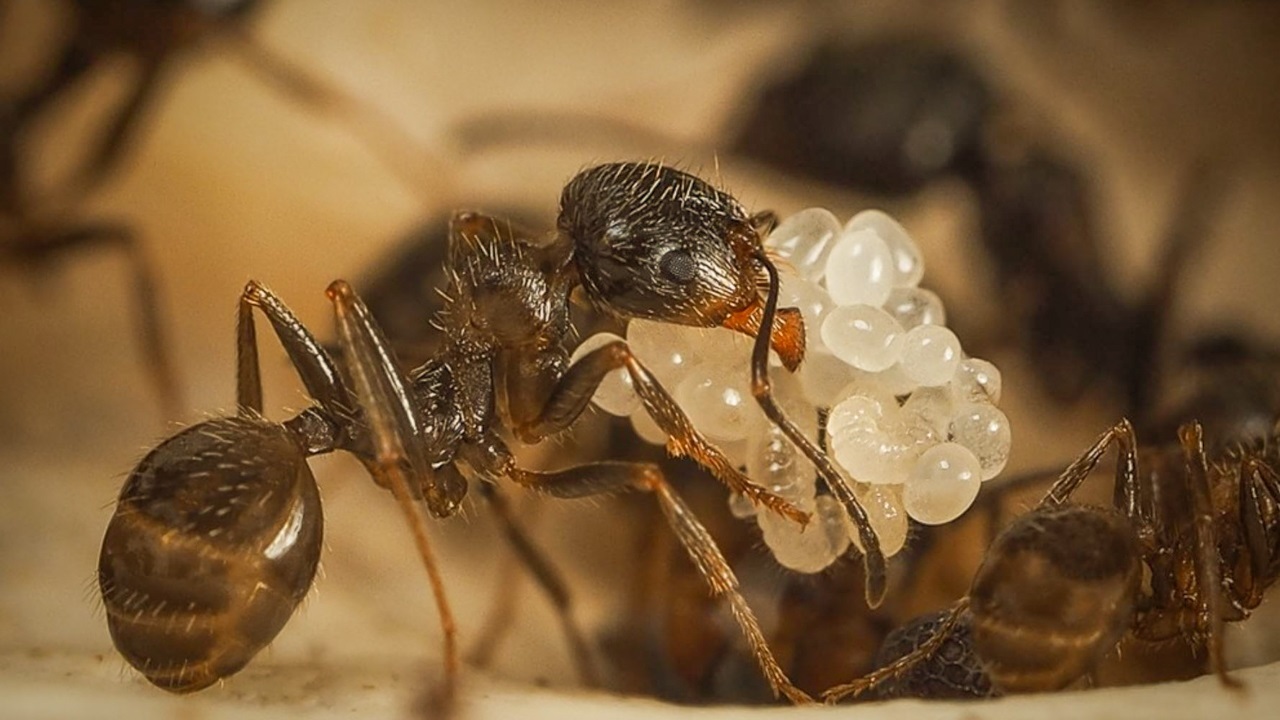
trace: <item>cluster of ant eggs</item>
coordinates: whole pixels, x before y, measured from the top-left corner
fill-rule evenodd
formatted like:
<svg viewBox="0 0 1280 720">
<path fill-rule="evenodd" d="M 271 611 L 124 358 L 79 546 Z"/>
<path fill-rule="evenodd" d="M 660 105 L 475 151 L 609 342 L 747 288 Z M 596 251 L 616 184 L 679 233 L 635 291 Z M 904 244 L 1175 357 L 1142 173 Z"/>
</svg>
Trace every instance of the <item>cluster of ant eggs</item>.
<svg viewBox="0 0 1280 720">
<path fill-rule="evenodd" d="M 1008 460 L 1011 436 L 1007 418 L 997 407 L 1001 389 L 1000 371 L 988 361 L 965 356 L 955 334 L 945 326 L 944 307 L 936 294 L 918 286 L 925 272 L 920 251 L 903 227 L 883 212 L 863 211 L 842 226 L 832 213 L 815 207 L 786 218 L 765 241 L 781 272 L 779 307 L 798 307 L 806 325 L 806 358 L 794 376 L 778 368 L 771 372 L 775 395 L 789 417 L 815 442 L 822 442 L 847 475 L 886 556 L 903 549 L 910 520 L 936 526 L 958 519 L 975 501 L 981 482 L 996 477 Z M 767 545 L 781 565 L 803 572 L 820 572 L 860 539 L 857 530 L 836 498 L 816 487 L 814 467 L 764 415 L 750 392 L 750 338 L 725 329 L 700 329 L 636 320 L 629 324 L 626 338 L 635 354 L 674 397 L 699 431 L 719 445 L 754 480 L 814 516 L 807 528 L 769 512 L 757 514 L 746 498 L 734 496 L 730 504 L 737 517 L 756 517 Z M 601 384 L 592 401 L 604 411 L 630 418 L 638 434 L 647 441 L 662 444 L 666 436 L 646 414 L 626 375 L 616 370 Z M 601 333 L 577 348 L 577 357 L 618 337 Z"/>
</svg>

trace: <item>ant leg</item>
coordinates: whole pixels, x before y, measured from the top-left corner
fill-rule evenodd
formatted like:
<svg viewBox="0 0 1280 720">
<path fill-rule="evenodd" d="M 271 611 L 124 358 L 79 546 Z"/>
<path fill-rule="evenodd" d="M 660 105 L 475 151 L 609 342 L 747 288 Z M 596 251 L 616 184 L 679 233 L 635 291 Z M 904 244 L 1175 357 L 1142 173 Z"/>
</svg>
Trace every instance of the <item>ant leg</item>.
<svg viewBox="0 0 1280 720">
<path fill-rule="evenodd" d="M 611 461 L 594 462 L 548 473 L 519 468 L 500 442 L 481 445 L 465 445 L 462 450 L 475 467 L 483 467 L 495 475 L 503 476 L 523 487 L 561 498 L 575 498 L 634 489 L 652 493 L 671 527 L 697 569 L 709 585 L 713 594 L 726 600 L 760 667 L 776 695 L 780 693 L 796 704 L 812 702 L 810 697 L 791 683 L 768 647 L 758 621 L 740 592 L 738 580 L 710 534 L 667 481 L 658 466 L 646 463 Z"/>
<path fill-rule="evenodd" d="M 1241 465 L 1237 479 L 1239 489 L 1239 517 L 1245 536 L 1243 551 L 1248 559 L 1250 573 L 1247 580 L 1241 581 L 1238 573 L 1233 591 L 1244 608 L 1255 608 L 1261 603 L 1264 589 L 1263 580 L 1280 554 L 1280 532 L 1275 532 L 1280 525 L 1280 473 L 1258 458 L 1247 458 Z"/>
<path fill-rule="evenodd" d="M 421 488 L 433 488 L 431 468 L 419 439 L 421 434 L 405 382 L 382 333 L 355 292 L 345 281 L 337 280 L 330 284 L 326 292 L 334 307 L 339 338 L 370 437 L 373 456 L 365 461 L 366 468 L 380 485 L 389 488 L 404 513 L 429 579 L 442 627 L 445 676 L 441 694 L 435 700 L 441 710 L 452 708 L 458 683 L 459 665 L 455 623 L 427 533 L 428 515 Z"/>
<path fill-rule="evenodd" d="M 938 651 L 959 623 L 963 613 L 968 607 L 969 598 L 965 597 L 955 603 L 942 623 L 931 637 L 914 650 L 890 664 L 852 682 L 832 687 L 822 693 L 823 701 L 829 704 L 837 703 L 848 697 L 856 697 L 887 681 L 895 679 Z"/>
<path fill-rule="evenodd" d="M 761 251 L 757 257 L 768 273 L 769 285 L 759 330 L 756 334 L 752 356 L 752 390 L 754 396 L 766 415 L 814 465 L 819 475 L 856 525 L 864 554 L 864 562 L 866 582 L 865 591 L 868 606 L 873 609 L 881 605 L 886 591 L 886 561 L 880 547 L 879 540 L 862 505 L 857 499 L 849 482 L 837 469 L 828 455 L 820 450 L 786 415 L 773 397 L 771 384 L 768 375 L 768 353 L 771 343 L 778 302 L 779 279 L 776 267 Z M 803 349 L 803 338 L 798 345 Z"/>
<path fill-rule="evenodd" d="M 94 188 L 117 167 L 130 142 L 135 136 L 142 117 L 156 96 L 163 75 L 161 62 L 147 61 L 139 69 L 139 77 L 125 101 L 117 108 L 108 122 L 102 138 L 71 181 L 69 194 L 73 197 L 81 195 Z"/>
<path fill-rule="evenodd" d="M 491 482 L 479 482 L 478 489 L 494 510 L 504 536 L 516 558 L 532 576 L 551 601 L 570 647 L 579 676 L 587 687 L 600 687 L 600 681 L 585 638 L 573 617 L 571 596 L 563 579 L 544 554 L 532 541 L 516 520 L 506 496 Z M 480 643 L 476 653 L 483 659 L 490 654 L 509 625 L 512 612 L 503 613 L 507 621 L 502 626 L 494 625 L 488 643 Z M 514 592 L 504 594 L 514 601 Z M 480 649 L 486 646 L 490 648 L 486 653 Z"/>
<path fill-rule="evenodd" d="M 138 344 L 143 356 L 143 362 L 154 381 L 163 411 L 169 417 L 177 417 L 183 406 L 173 361 L 170 355 L 170 344 L 159 316 L 160 305 L 153 266 L 130 228 L 119 223 L 94 223 L 53 229 L 47 233 L 36 230 L 15 248 L 14 255 L 19 262 L 35 265 L 47 262 L 52 256 L 65 254 L 69 250 L 88 247 L 101 246 L 112 248 L 123 254 L 130 267 L 138 327 Z"/>
<path fill-rule="evenodd" d="M 1207 463 L 1203 443 L 1203 432 L 1199 423 L 1194 421 L 1180 427 L 1178 433 L 1187 472 L 1186 480 L 1190 497 L 1195 543 L 1195 570 L 1196 582 L 1200 595 L 1200 615 L 1207 620 L 1206 639 L 1211 669 L 1225 686 L 1237 688 L 1242 685 L 1227 673 L 1223 655 L 1223 591 L 1220 573 L 1218 545 L 1209 486 Z"/>
<path fill-rule="evenodd" d="M 561 376 L 547 398 L 533 410 L 538 398 L 531 396 L 512 397 L 513 415 L 533 417 L 530 421 L 516 423 L 515 434 L 523 440 L 533 442 L 565 429 L 583 413 L 603 378 L 610 372 L 621 368 L 627 371 L 646 411 L 668 435 L 667 450 L 672 456 L 687 456 L 709 471 L 732 491 L 743 495 L 755 503 L 802 524 L 808 522 L 809 516 L 782 498 L 757 485 L 739 471 L 718 448 L 699 433 L 677 403 L 635 356 L 625 341 L 617 341 L 598 348 L 582 357 Z"/>
<path fill-rule="evenodd" d="M 271 290 L 251 279 L 242 292 L 238 305 L 237 332 L 237 404 L 242 413 L 260 414 L 263 410 L 263 402 L 255 328 L 252 309 L 257 308 L 265 315 L 309 394 L 337 419 L 348 418 L 352 412 L 354 397 L 342 378 L 331 356 L 280 299 Z"/>
<path fill-rule="evenodd" d="M 1065 469 L 1037 507 L 1065 504 L 1087 476 L 1095 469 L 1106 450 L 1114 443 L 1119 443 L 1119 454 L 1116 471 L 1116 507 L 1130 517 L 1139 517 L 1139 499 L 1137 489 L 1137 441 L 1132 425 L 1127 419 L 1122 418 L 1117 424 L 1103 432 L 1086 451 Z"/>
</svg>

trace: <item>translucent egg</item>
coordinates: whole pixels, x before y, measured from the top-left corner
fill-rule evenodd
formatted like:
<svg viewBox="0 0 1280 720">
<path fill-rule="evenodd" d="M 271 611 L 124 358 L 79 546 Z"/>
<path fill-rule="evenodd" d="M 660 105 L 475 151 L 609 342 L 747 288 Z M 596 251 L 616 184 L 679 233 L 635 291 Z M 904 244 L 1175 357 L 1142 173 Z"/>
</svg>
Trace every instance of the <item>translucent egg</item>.
<svg viewBox="0 0 1280 720">
<path fill-rule="evenodd" d="M 844 361 L 827 352 L 820 351 L 808 355 L 798 370 L 797 375 L 806 400 L 817 407 L 829 407 L 838 393 L 852 381 L 857 371 Z"/>
<path fill-rule="evenodd" d="M 868 305 L 846 305 L 834 308 L 828 313 L 821 327 L 822 340 L 833 355 L 857 368 L 872 372 L 885 370 L 897 362 L 902 352 L 897 340 L 904 333 L 898 322 L 882 309 Z"/>
<path fill-rule="evenodd" d="M 827 434 L 829 441 L 849 433 L 869 432 L 878 429 L 885 415 L 885 403 L 879 399 L 866 395 L 851 395 L 842 399 L 829 410 L 827 418 Z"/>
<path fill-rule="evenodd" d="M 690 369 L 701 358 L 695 359 L 689 349 L 690 328 L 636 318 L 627 325 L 627 341 L 635 354 L 649 371 L 667 388 L 674 388 L 687 374 Z"/>
<path fill-rule="evenodd" d="M 757 519 L 765 542 L 780 565 L 795 571 L 805 573 L 816 573 L 831 565 L 839 555 L 833 546 L 822 522 L 812 522 L 803 530 L 799 524 L 780 517 L 773 513 L 759 513 Z"/>
<path fill-rule="evenodd" d="M 820 208 L 809 208 L 798 212 L 784 219 L 765 240 L 765 244 L 782 263 L 791 267 L 804 279 L 817 281 L 825 271 L 826 259 L 831 249 L 833 240 L 839 235 L 841 228 L 839 220 L 830 211 Z"/>
<path fill-rule="evenodd" d="M 906 375 L 926 386 L 939 386 L 948 383 L 954 375 L 961 358 L 960 342 L 953 332 L 946 327 L 934 325 L 920 325 L 906 332 L 900 340 L 901 366 Z"/>
<path fill-rule="evenodd" d="M 915 287 L 903 288 L 899 287 L 892 290 L 883 307 L 888 313 L 896 319 L 903 328 L 909 330 L 920 325 L 946 325 L 945 307 L 937 294 L 927 289 Z"/>
<path fill-rule="evenodd" d="M 837 305 L 868 305 L 878 307 L 884 303 L 893 287 L 896 276 L 893 265 L 893 257 L 889 247 L 875 231 L 869 229 L 842 232 L 827 258 L 825 284 L 832 299 Z"/>
<path fill-rule="evenodd" d="M 951 422 L 950 432 L 954 441 L 970 450 L 977 458 L 981 467 L 981 480 L 988 480 L 999 474 L 1008 461 L 1011 444 L 1011 432 L 1009 422 L 1004 413 L 995 406 L 985 402 L 977 403 L 967 403 L 959 407 Z"/>
<path fill-rule="evenodd" d="M 630 375 L 623 368 L 608 373 L 597 388 L 591 402 L 601 409 L 613 415 L 626 416 L 641 408 L 641 402 L 635 391 Z M 616 341 L 624 339 L 612 333 L 598 333 L 581 342 L 572 354 L 570 360 L 571 364 L 592 351 Z"/>
<path fill-rule="evenodd" d="M 738 373 L 730 372 L 723 364 L 716 362 L 703 362 L 692 369 L 676 388 L 673 394 L 677 402 L 683 409 L 697 429 L 711 439 L 721 441 L 743 440 L 753 430 L 762 415 L 754 398 Z"/>
<path fill-rule="evenodd" d="M 779 496 L 795 504 L 811 500 L 815 493 L 815 468 L 779 429 L 772 427 L 768 431 L 755 433 L 747 440 L 747 475 L 753 481 Z"/>
<path fill-rule="evenodd" d="M 924 274 L 923 256 L 918 246 L 903 226 L 883 211 L 871 209 L 858 213 L 845 225 L 844 234 L 850 234 L 865 230 L 870 230 L 883 240 L 891 253 L 894 278 L 892 284 L 896 287 L 913 287 L 919 284 Z"/>
<path fill-rule="evenodd" d="M 965 358 L 958 364 L 955 375 L 952 380 L 952 388 L 957 400 L 998 404 L 1001 396 L 1002 386 L 1001 372 L 990 362 L 976 358 Z"/>
<path fill-rule="evenodd" d="M 922 424 L 930 429 L 941 438 L 945 438 L 949 430 L 951 421 L 956 411 L 956 404 L 951 393 L 943 388 L 926 387 L 915 390 L 901 406 L 900 413 L 905 422 Z"/>
<path fill-rule="evenodd" d="M 855 485 L 854 490 L 855 496 L 866 513 L 870 524 L 878 539 L 883 554 L 888 557 L 900 552 L 905 545 L 909 529 L 908 518 L 902 504 L 900 487 L 887 485 Z M 848 534 L 853 544 L 860 551 L 864 551 L 856 524 L 846 515 L 845 520 Z"/>
<path fill-rule="evenodd" d="M 665 445 L 668 436 L 646 411 L 642 408 L 630 414 L 630 421 L 634 432 L 644 441 L 656 445 Z"/>
<path fill-rule="evenodd" d="M 850 539 L 847 527 L 847 516 L 839 501 L 830 495 L 820 495 L 815 498 L 814 520 L 826 535 L 834 553 L 837 557 L 844 554 L 850 544 Z"/>
<path fill-rule="evenodd" d="M 903 491 L 903 506 L 909 516 L 918 522 L 928 525 L 941 525 L 956 519 L 970 507 L 977 496 L 981 481 L 981 468 L 978 460 L 966 447 L 950 442 L 938 445 L 925 452 L 919 459 Z"/>
</svg>

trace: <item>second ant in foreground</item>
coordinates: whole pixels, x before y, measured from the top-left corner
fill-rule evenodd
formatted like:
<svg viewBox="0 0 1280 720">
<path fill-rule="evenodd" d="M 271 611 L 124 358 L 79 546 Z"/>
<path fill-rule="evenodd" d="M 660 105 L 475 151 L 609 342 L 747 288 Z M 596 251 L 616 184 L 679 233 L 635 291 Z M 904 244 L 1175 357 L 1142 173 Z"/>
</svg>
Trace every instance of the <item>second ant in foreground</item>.
<svg viewBox="0 0 1280 720">
<path fill-rule="evenodd" d="M 1280 429 L 1262 437 L 1207 445 L 1200 422 L 1190 421 L 1178 427 L 1178 443 L 1139 450 L 1132 425 L 1124 419 L 1104 433 L 1064 471 L 1038 506 L 1007 527 L 994 541 L 966 596 L 949 611 L 915 621 L 885 643 L 897 647 L 884 668 L 824 694 L 830 702 L 878 688 L 884 696 L 961 697 L 986 696 L 996 692 L 1031 692 L 1063 689 L 1093 671 L 1098 661 L 1128 633 L 1140 641 L 1183 640 L 1207 652 L 1209 666 L 1228 687 L 1238 684 L 1227 675 L 1223 658 L 1223 623 L 1243 620 L 1262 602 L 1264 592 L 1280 575 Z M 1069 502 L 1073 494 L 1112 445 L 1118 448 L 1113 507 L 1103 508 Z"/>
<path fill-rule="evenodd" d="M 196 691 L 238 671 L 276 636 L 311 585 L 318 560 L 322 520 L 307 457 L 343 449 L 359 458 L 376 481 L 393 492 L 405 513 L 430 576 L 444 630 L 446 689 L 451 697 L 458 666 L 452 619 L 426 537 L 427 512 L 443 518 L 456 512 L 471 480 L 487 483 L 504 478 L 526 488 L 563 498 L 634 489 L 653 493 L 670 525 L 715 595 L 726 599 L 772 689 L 797 703 L 810 700 L 780 670 L 724 556 L 655 464 L 603 461 L 545 473 L 517 467 L 499 430 L 530 444 L 562 432 L 582 413 L 605 375 L 621 368 L 629 375 L 647 411 L 669 436 L 668 451 L 695 459 L 735 492 L 801 523 L 807 516 L 745 477 L 691 426 L 686 415 L 621 341 L 605 345 L 569 365 L 569 294 L 579 286 L 598 308 L 623 319 L 637 317 L 704 327 L 721 326 L 756 336 L 752 361 L 755 393 L 768 415 L 809 457 L 858 525 L 865 553 L 868 601 L 878 603 L 884 591 L 884 559 L 863 510 L 828 458 L 783 415 L 772 398 L 766 367 L 771 346 L 791 370 L 803 360 L 804 328 L 797 309 L 777 309 L 778 276 L 760 241 L 772 215 L 749 216 L 733 198 L 693 176 L 655 164 L 619 163 L 584 170 L 565 187 L 556 236 L 538 241 L 507 223 L 469 212 L 456 216 L 450 238 L 448 301 L 438 321 L 445 340 L 433 359 L 408 374 L 401 369 L 363 303 L 343 280 L 329 286 L 345 361 L 340 367 L 275 295 L 251 282 L 240 299 L 237 416 L 206 421 L 177 434 L 152 451 L 128 478 L 104 540 L 98 574 L 113 640 L 126 659 L 156 685 L 178 692 Z M 316 404 L 282 424 L 264 420 L 253 317 L 255 306 L 265 314 Z M 525 557 L 553 596 L 556 579 Z"/>
</svg>

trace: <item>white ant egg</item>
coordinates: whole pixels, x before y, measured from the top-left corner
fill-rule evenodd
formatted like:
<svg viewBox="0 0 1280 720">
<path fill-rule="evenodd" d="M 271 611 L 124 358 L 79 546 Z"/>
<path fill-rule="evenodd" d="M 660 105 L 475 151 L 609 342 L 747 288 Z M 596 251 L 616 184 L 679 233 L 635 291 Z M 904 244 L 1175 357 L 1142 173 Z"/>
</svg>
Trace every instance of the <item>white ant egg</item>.
<svg viewBox="0 0 1280 720">
<path fill-rule="evenodd" d="M 883 240 L 890 251 L 892 260 L 893 276 L 892 283 L 894 287 L 913 287 L 919 284 L 924 274 L 923 256 L 918 246 L 903 226 L 883 211 L 871 209 L 858 213 L 845 225 L 844 232 L 850 234 L 865 230 L 870 230 Z"/>
<path fill-rule="evenodd" d="M 592 402 L 601 409 L 613 415 L 626 416 L 641 408 L 641 401 L 636 393 L 630 375 L 622 368 L 607 373 L 593 395 Z M 624 340 L 620 336 L 610 333 L 598 333 L 580 343 L 571 356 L 570 361 L 571 365 L 592 351 L 611 343 Z"/>
<path fill-rule="evenodd" d="M 629 321 L 627 328 L 627 341 L 636 356 L 664 387 L 673 388 L 682 380 L 696 361 L 688 349 L 689 328 L 672 324 L 640 319 Z"/>
<path fill-rule="evenodd" d="M 833 563 L 839 554 L 833 546 L 831 538 L 823 521 L 816 516 L 804 529 L 799 524 L 772 513 L 765 512 L 756 515 L 762 534 L 775 559 L 780 565 L 799 572 L 812 574 L 821 571 Z M 810 500 L 804 510 L 816 513 L 816 501 Z"/>
<path fill-rule="evenodd" d="M 981 480 L 989 480 L 1001 472 L 1008 461 L 1011 444 L 1011 432 L 1008 420 L 1004 413 L 993 405 L 984 403 L 966 403 L 960 407 L 951 422 L 951 435 L 954 441 L 969 449 L 977 458 L 982 469 Z"/>
<path fill-rule="evenodd" d="M 755 433 L 747 440 L 747 458 L 746 469 L 748 477 L 771 492 L 795 504 L 812 499 L 815 493 L 815 471 L 813 466 L 778 428 L 770 427 L 767 431 Z"/>
<path fill-rule="evenodd" d="M 868 305 L 844 305 L 831 309 L 821 327 L 822 339 L 833 355 L 861 370 L 876 372 L 890 368 L 901 356 L 901 348 L 897 341 L 903 333 L 902 326 L 881 308 Z"/>
<path fill-rule="evenodd" d="M 952 387 L 957 400 L 998 404 L 1001 396 L 1002 386 L 1001 372 L 990 362 L 977 358 L 965 358 L 958 365 L 952 383 Z"/>
<path fill-rule="evenodd" d="M 881 237 L 872 228 L 842 232 L 827 259 L 825 278 L 826 287 L 836 305 L 870 305 L 878 308 L 885 302 L 894 285 L 895 273 L 892 254 L 889 247 Z"/>
<path fill-rule="evenodd" d="M 798 212 L 784 219 L 770 234 L 764 243 L 782 263 L 791 267 L 803 278 L 814 282 L 820 279 L 826 268 L 826 261 L 834 240 L 841 231 L 840 221 L 830 211 L 820 208 L 809 208 Z"/>
<path fill-rule="evenodd" d="M 939 386 L 948 383 L 954 375 L 961 358 L 960 342 L 953 332 L 946 327 L 934 325 L 920 325 L 906 332 L 900 340 L 901 366 L 906 375 L 924 386 Z"/>
<path fill-rule="evenodd" d="M 981 469 L 978 459 L 966 448 L 956 443 L 949 442 L 940 444 L 924 452 L 919 459 L 903 491 L 903 505 L 908 515 L 918 522 L 928 525 L 941 525 L 956 519 L 970 507 L 978 494 L 981 481 Z"/>
<path fill-rule="evenodd" d="M 805 280 L 789 273 L 780 273 L 779 297 L 778 308 L 794 307 L 799 309 L 804 320 L 806 343 L 806 355 L 824 350 L 819 331 L 824 317 L 834 304 L 825 289 L 816 283 Z"/>
<path fill-rule="evenodd" d="M 909 330 L 920 325 L 937 325 L 942 326 L 946 324 L 945 307 L 937 294 L 927 289 L 916 287 L 894 288 L 883 305 L 884 309 L 900 323 L 904 329 Z"/>
<path fill-rule="evenodd" d="M 673 395 L 698 430 L 713 440 L 722 441 L 745 440 L 763 415 L 740 372 L 719 362 L 702 362 L 692 369 L 676 388 Z"/>
</svg>

